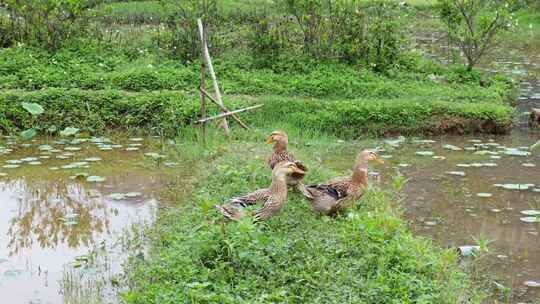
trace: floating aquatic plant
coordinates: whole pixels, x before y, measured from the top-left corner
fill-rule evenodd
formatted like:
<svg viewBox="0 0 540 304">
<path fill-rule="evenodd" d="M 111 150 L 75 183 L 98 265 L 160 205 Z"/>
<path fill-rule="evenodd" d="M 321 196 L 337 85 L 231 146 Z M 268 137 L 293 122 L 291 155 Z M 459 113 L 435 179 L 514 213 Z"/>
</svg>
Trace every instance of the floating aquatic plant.
<svg viewBox="0 0 540 304">
<path fill-rule="evenodd" d="M 89 182 L 95 182 L 100 183 L 98 182 L 103 182 L 107 179 L 105 177 L 97 176 L 88 176 L 86 180 Z"/>
<path fill-rule="evenodd" d="M 430 151 L 418 151 L 414 153 L 421 156 L 433 156 L 434 154 L 434 152 Z"/>
<path fill-rule="evenodd" d="M 64 130 L 60 131 L 60 135 L 64 137 L 72 136 L 77 134 L 79 131 L 79 129 L 78 128 L 70 127 L 66 127 Z"/>
</svg>

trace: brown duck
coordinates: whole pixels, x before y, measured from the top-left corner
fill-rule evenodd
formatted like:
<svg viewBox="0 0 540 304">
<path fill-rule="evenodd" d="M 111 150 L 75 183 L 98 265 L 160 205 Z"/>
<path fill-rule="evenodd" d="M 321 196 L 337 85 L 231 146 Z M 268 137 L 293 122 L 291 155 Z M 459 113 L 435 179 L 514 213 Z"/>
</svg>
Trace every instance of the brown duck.
<svg viewBox="0 0 540 304">
<path fill-rule="evenodd" d="M 298 167 L 296 163 L 292 162 L 280 162 L 273 167 L 272 174 L 272 181 L 269 188 L 261 189 L 252 193 L 264 192 L 264 195 L 260 195 L 257 200 L 257 201 L 264 200 L 264 204 L 260 209 L 256 210 L 252 213 L 256 221 L 262 221 L 266 220 L 280 212 L 286 200 L 288 191 L 287 186 L 288 177 L 294 175 L 305 175 L 305 171 Z M 247 213 L 241 208 L 247 205 L 233 200 L 231 203 L 222 206 L 216 205 L 215 207 L 227 218 L 233 220 L 237 220 L 247 215 Z M 249 204 L 254 204 L 256 201 L 254 201 Z"/>
<path fill-rule="evenodd" d="M 302 193 L 306 196 L 305 190 L 305 186 L 303 183 L 303 179 L 308 169 L 299 161 L 294 156 L 294 155 L 287 150 L 288 142 L 288 136 L 283 131 L 273 131 L 265 142 L 269 144 L 275 143 L 273 149 L 272 153 L 267 161 L 270 168 L 274 169 L 276 165 L 281 162 L 291 162 L 296 164 L 296 166 L 304 173 L 293 173 L 287 177 L 287 185 L 294 186 Z M 244 207 L 250 205 L 255 204 L 257 201 L 264 200 L 268 197 L 270 193 L 268 188 L 264 188 L 255 191 L 248 194 L 231 199 L 231 203 L 234 203 Z"/>
<path fill-rule="evenodd" d="M 376 153 L 368 150 L 364 150 L 358 154 L 352 175 L 347 177 L 340 177 L 321 184 L 306 186 L 307 197 L 314 211 L 328 215 L 334 215 L 339 211 L 353 204 L 363 195 L 364 191 L 368 184 L 368 162 L 375 161 L 379 163 L 383 163 Z"/>
</svg>

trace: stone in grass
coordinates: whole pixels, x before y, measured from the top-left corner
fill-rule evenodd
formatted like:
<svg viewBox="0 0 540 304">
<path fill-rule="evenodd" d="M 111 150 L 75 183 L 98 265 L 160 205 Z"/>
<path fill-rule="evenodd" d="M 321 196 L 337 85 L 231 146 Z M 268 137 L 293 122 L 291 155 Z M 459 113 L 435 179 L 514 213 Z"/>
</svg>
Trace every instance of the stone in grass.
<svg viewBox="0 0 540 304">
<path fill-rule="evenodd" d="M 511 190 L 527 190 L 530 188 L 534 187 L 534 184 L 494 184 L 495 187 L 500 187 L 504 189 Z"/>
<path fill-rule="evenodd" d="M 7 164 L 9 165 L 4 165 L 3 168 L 10 169 L 18 168 L 20 166 L 16 164 Z"/>
<path fill-rule="evenodd" d="M 129 147 L 124 150 L 129 151 L 136 151 L 140 149 L 136 147 L 135 147 Z"/>
<path fill-rule="evenodd" d="M 142 138 L 131 138 L 128 140 L 135 142 L 139 142 L 145 140 Z"/>
<path fill-rule="evenodd" d="M 443 156 L 434 156 L 431 158 L 440 160 L 444 160 L 447 158 Z"/>
<path fill-rule="evenodd" d="M 522 166 L 525 167 L 536 167 L 536 164 L 532 163 L 523 163 Z"/>
<path fill-rule="evenodd" d="M 39 161 L 32 161 L 27 164 L 32 165 L 40 165 L 43 163 Z"/>
<path fill-rule="evenodd" d="M 114 200 L 122 200 L 126 198 L 124 197 L 126 197 L 124 193 L 113 193 L 109 195 L 110 198 Z"/>
<path fill-rule="evenodd" d="M 490 193 L 478 193 L 476 194 L 478 197 L 487 198 L 492 197 L 492 194 Z"/>
</svg>

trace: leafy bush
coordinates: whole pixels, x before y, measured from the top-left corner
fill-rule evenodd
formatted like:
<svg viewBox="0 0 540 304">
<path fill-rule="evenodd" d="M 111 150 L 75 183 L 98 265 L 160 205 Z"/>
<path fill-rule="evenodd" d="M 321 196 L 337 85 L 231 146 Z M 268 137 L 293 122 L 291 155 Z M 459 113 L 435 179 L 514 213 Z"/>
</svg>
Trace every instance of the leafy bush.
<svg viewBox="0 0 540 304">
<path fill-rule="evenodd" d="M 464 54 L 467 61 L 467 70 L 471 70 L 479 61 L 492 44 L 497 33 L 501 32 L 508 28 L 510 19 L 509 10 L 510 4 L 514 1 L 508 0 L 471 0 L 467 1 L 455 0 L 439 0 L 438 3 L 440 16 L 447 29 L 449 35 L 450 41 L 457 45 Z"/>
<path fill-rule="evenodd" d="M 179 1 L 173 0 L 160 0 L 164 7 L 164 11 L 168 12 L 165 24 L 169 31 L 168 36 L 164 38 L 165 43 L 173 56 L 181 59 L 185 61 L 192 61 L 201 57 L 201 45 L 199 32 L 197 24 L 197 18 L 201 18 L 205 29 L 206 40 L 212 48 L 213 55 L 218 54 L 220 43 L 218 30 L 222 17 L 218 13 L 219 7 L 216 0 L 206 0 L 208 1 L 194 0 Z"/>
<path fill-rule="evenodd" d="M 2 0 L 0 4 L 3 4 L 8 12 L 10 22 L 6 24 L 2 23 L 3 28 L 9 24 L 9 30 L 12 31 L 12 42 L 16 41 L 29 43 L 44 47 L 50 50 L 56 50 L 60 47 L 62 43 L 71 38 L 78 36 L 85 31 L 87 25 L 84 21 L 88 8 L 95 6 L 99 0 L 64 1 L 60 0 Z M 6 39 L 4 35 L 3 40 Z"/>
</svg>

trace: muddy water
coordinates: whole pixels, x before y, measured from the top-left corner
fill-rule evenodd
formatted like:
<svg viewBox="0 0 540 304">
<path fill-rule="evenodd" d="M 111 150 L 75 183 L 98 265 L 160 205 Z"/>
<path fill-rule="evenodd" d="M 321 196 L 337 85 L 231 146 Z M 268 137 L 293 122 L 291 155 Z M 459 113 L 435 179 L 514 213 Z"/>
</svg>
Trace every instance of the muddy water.
<svg viewBox="0 0 540 304">
<path fill-rule="evenodd" d="M 372 168 L 371 173 L 380 173 L 371 177 L 371 181 L 382 186 L 398 171 L 410 179 L 404 190 L 406 197 L 405 203 L 406 215 L 415 234 L 433 238 L 436 243 L 444 247 L 456 247 L 464 245 L 476 245 L 475 239 L 482 235 L 491 241 L 492 260 L 493 266 L 489 270 L 499 283 L 514 289 L 515 303 L 540 298 L 540 288 L 527 288 L 523 283 L 529 280 L 540 281 L 540 223 L 525 223 L 520 218 L 529 217 L 521 212 L 527 210 L 540 210 L 540 156 L 529 155 L 519 156 L 506 155 L 507 150 L 511 154 L 526 154 L 526 147 L 539 140 L 540 134 L 517 131 L 512 135 L 486 137 L 470 136 L 429 138 L 429 142 L 415 141 L 411 139 L 399 143 L 388 141 L 396 147 L 383 144 L 379 145 L 387 150 L 380 153 L 386 160 L 385 165 Z M 321 161 L 339 170 L 348 170 L 356 153 L 366 146 L 354 145 L 342 147 L 341 153 L 329 152 Z M 535 184 L 526 190 L 510 190 L 495 186 L 499 184 Z M 456 151 L 445 148 L 445 145 L 452 145 L 462 150 Z M 449 171 L 457 171 L 456 175 L 451 175 Z"/>
<path fill-rule="evenodd" d="M 155 160 L 143 154 L 152 151 L 152 140 L 145 139 L 109 141 L 105 139 L 69 142 L 46 139 L 24 143 L 10 138 L 2 138 L 0 143 L 0 293 L 3 303 L 61 303 L 65 300 L 63 294 L 81 292 L 67 289 L 78 289 L 80 282 L 66 279 L 75 270 L 85 270 L 88 259 L 84 257 L 98 248 L 112 251 L 132 223 L 153 222 L 158 201 L 157 194 L 165 188 L 167 167 L 162 164 L 159 169 Z M 113 272 L 121 269 L 121 259 L 114 258 L 107 266 L 107 270 Z M 96 294 L 83 296 L 98 298 Z M 81 272 L 75 276 L 80 279 Z"/>
</svg>

